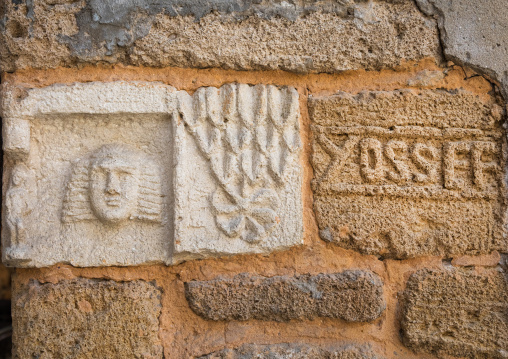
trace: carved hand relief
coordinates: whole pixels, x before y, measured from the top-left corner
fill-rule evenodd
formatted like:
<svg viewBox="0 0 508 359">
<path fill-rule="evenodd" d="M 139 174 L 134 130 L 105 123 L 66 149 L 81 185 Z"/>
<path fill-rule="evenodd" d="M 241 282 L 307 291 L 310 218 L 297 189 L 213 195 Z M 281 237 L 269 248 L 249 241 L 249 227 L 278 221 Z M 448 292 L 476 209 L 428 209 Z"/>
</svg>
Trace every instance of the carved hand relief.
<svg viewBox="0 0 508 359">
<path fill-rule="evenodd" d="M 155 163 L 139 152 L 124 145 L 113 144 L 103 146 L 89 156 L 76 162 L 73 167 L 71 178 L 68 184 L 63 206 L 62 222 L 74 222 L 90 220 L 99 220 L 106 224 L 118 224 L 127 220 L 138 220 L 156 222 L 161 222 L 162 206 L 162 190 L 160 177 Z"/>
<path fill-rule="evenodd" d="M 295 89 L 261 85 L 230 84 L 218 88 L 200 88 L 192 96 L 184 92 L 178 94 L 178 116 L 180 127 L 179 135 L 185 149 L 181 156 L 198 160 L 182 164 L 180 173 L 204 171 L 203 177 L 196 185 L 208 191 L 199 193 L 181 178 L 177 185 L 177 208 L 188 209 L 188 214 L 183 210 L 177 212 L 177 239 L 180 243 L 175 249 L 185 251 L 187 246 L 199 246 L 206 250 L 229 253 L 245 251 L 265 251 L 266 246 L 283 247 L 290 241 L 296 244 L 301 241 L 301 215 L 299 150 L 300 152 L 298 94 Z M 191 216 L 207 216 L 207 227 L 201 229 L 193 225 Z M 185 199 L 196 195 L 201 197 L 198 201 L 208 208 L 194 207 Z M 287 230 L 288 223 L 294 223 L 294 228 Z M 210 225 L 217 227 L 215 233 Z"/>
<path fill-rule="evenodd" d="M 366 253 L 401 258 L 423 255 L 476 254 L 508 248 L 503 234 L 504 192 L 503 170 L 506 163 L 505 134 L 500 124 L 501 119 L 495 103 L 482 103 L 476 96 L 463 92 L 454 94 L 442 91 L 423 91 L 417 94 L 406 91 L 395 92 L 365 93 L 354 96 L 343 94 L 331 97 L 311 99 L 310 104 L 314 142 L 313 164 L 315 171 L 313 186 L 318 221 L 323 239 Z"/>
<path fill-rule="evenodd" d="M 301 183 L 298 94 L 295 89 L 260 85 L 255 86 L 232 84 L 217 88 L 200 88 L 192 95 L 158 83 L 113 82 L 78 84 L 23 90 L 24 97 L 5 95 L 3 108 L 4 146 L 8 171 L 4 171 L 4 249 L 4 261 L 10 266 L 39 267 L 66 261 L 75 266 L 132 265 L 155 263 L 171 264 L 194 258 L 240 253 L 264 253 L 302 243 Z"/>
</svg>

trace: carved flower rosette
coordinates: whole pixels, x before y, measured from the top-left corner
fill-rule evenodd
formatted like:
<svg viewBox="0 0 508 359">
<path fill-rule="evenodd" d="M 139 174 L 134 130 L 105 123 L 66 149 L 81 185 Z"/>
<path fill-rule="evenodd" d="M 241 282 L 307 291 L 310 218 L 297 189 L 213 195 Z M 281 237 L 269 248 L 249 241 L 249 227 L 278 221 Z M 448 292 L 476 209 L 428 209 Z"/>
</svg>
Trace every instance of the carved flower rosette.
<svg viewBox="0 0 508 359">
<path fill-rule="evenodd" d="M 250 243 L 255 243 L 267 238 L 281 221 L 278 214 L 281 201 L 279 195 L 283 190 L 293 162 L 297 161 L 300 147 L 298 92 L 293 88 L 280 88 L 263 85 L 229 84 L 218 88 L 200 88 L 192 96 L 184 92 L 178 92 L 178 112 L 188 132 L 193 138 L 201 153 L 209 163 L 210 169 L 218 185 L 216 191 L 210 194 L 210 206 L 214 214 L 217 226 L 229 238 L 239 238 Z"/>
</svg>

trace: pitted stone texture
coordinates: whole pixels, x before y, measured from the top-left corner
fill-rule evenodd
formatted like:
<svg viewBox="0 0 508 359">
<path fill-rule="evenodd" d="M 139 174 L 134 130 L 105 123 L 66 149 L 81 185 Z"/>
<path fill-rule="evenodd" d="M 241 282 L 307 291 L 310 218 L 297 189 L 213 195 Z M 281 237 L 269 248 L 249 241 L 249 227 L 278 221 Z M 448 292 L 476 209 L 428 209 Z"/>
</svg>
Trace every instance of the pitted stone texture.
<svg viewBox="0 0 508 359">
<path fill-rule="evenodd" d="M 294 277 L 280 276 L 268 278 L 244 274 L 238 275 L 231 279 L 217 279 L 209 281 L 193 281 L 185 284 L 187 299 L 192 310 L 202 317 L 211 320 L 245 320 L 252 319 L 278 321 L 288 321 L 294 319 L 311 319 L 317 317 L 339 318 L 351 322 L 365 322 L 374 320 L 380 316 L 385 308 L 382 281 L 377 275 L 369 271 L 349 270 L 342 273 L 298 276 Z"/>
<path fill-rule="evenodd" d="M 407 346 L 418 352 L 429 352 L 441 355 L 446 354 L 459 357 L 488 359 L 506 358 L 508 354 L 508 285 L 506 277 L 501 273 L 494 270 L 478 274 L 462 270 L 440 271 L 421 270 L 412 275 L 409 279 L 402 297 L 402 325 L 404 341 Z"/>
<path fill-rule="evenodd" d="M 144 281 L 121 282 L 83 279 L 76 279 L 71 281 L 54 284 L 42 284 L 33 280 L 27 285 L 16 288 L 13 298 L 13 328 L 14 358 L 25 359 L 74 358 L 78 359 L 93 358 L 129 358 L 150 359 L 163 358 L 162 346 L 159 337 L 159 317 L 161 310 L 161 291 L 154 285 Z"/>
<path fill-rule="evenodd" d="M 503 173 L 506 163 L 505 131 L 502 126 L 502 109 L 493 99 L 482 100 L 473 94 L 461 90 L 449 92 L 439 90 L 401 91 L 388 92 L 363 92 L 357 95 L 342 93 L 333 96 L 309 98 L 309 111 L 312 122 L 313 140 L 312 162 L 315 172 L 313 183 L 314 203 L 321 237 L 326 240 L 363 253 L 399 258 L 433 255 L 487 254 L 494 250 L 507 250 L 508 242 L 503 236 L 505 187 Z"/>
<path fill-rule="evenodd" d="M 157 83 L 111 82 L 51 86 L 37 89 L 5 88 L 2 97 L 2 114 L 4 121 L 4 149 L 5 153 L 4 188 L 5 211 L 3 217 L 2 233 L 4 262 L 11 266 L 32 267 L 48 266 L 60 262 L 68 262 L 76 266 L 131 265 L 156 262 L 169 263 L 172 252 L 172 226 L 170 212 L 171 200 L 173 135 L 171 117 L 171 99 L 173 88 Z"/>
<path fill-rule="evenodd" d="M 264 345 L 246 344 L 239 348 L 231 349 L 226 349 L 200 357 L 199 359 L 244 359 L 248 358 L 271 359 L 305 359 L 309 358 L 314 359 L 378 359 L 382 358 L 373 353 L 370 349 L 351 345 L 340 348 L 323 348 L 315 346 L 300 344 L 282 344 Z"/>
<path fill-rule="evenodd" d="M 259 85 L 229 84 L 218 88 L 199 88 L 192 96 L 182 91 L 178 93 L 178 113 L 176 134 L 175 203 L 175 261 L 211 256 L 241 253 L 267 253 L 303 243 L 302 172 L 299 155 L 301 147 L 299 128 L 299 96 L 294 88 Z"/>
<path fill-rule="evenodd" d="M 423 12 L 437 19 L 440 31 L 445 56 L 454 61 L 484 71 L 503 85 L 505 94 L 508 94 L 508 9 L 505 0 L 485 0 L 480 2 L 465 0 L 416 0 L 417 4 Z"/>
<path fill-rule="evenodd" d="M 410 0 L 395 1 L 358 2 L 350 0 L 340 1 L 295 1 L 291 3 L 275 1 L 209 1 L 199 2 L 180 0 L 161 2 L 141 0 L 119 1 L 62 1 L 34 0 L 28 1 L 5 2 L 3 19 L 0 23 L 0 42 L 4 44 L 0 49 L 2 71 L 13 71 L 24 68 L 48 68 L 107 62 L 160 67 L 170 66 L 185 67 L 217 67 L 240 70 L 284 70 L 300 72 L 334 72 L 364 68 L 375 69 L 397 67 L 403 61 L 416 61 L 429 57 L 440 58 L 436 21 L 424 16 Z"/>
</svg>

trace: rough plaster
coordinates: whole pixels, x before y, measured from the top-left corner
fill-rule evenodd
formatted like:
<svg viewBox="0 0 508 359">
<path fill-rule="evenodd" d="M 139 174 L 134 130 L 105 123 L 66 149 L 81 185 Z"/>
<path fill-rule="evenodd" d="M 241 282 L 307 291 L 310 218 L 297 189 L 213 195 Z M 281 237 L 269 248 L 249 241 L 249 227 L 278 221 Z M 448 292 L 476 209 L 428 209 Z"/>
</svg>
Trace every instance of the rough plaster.
<svg viewBox="0 0 508 359">
<path fill-rule="evenodd" d="M 415 0 L 419 7 L 424 13 L 437 19 L 443 46 L 444 55 L 451 60 L 481 70 L 502 84 L 505 94 L 508 93 L 508 10 L 505 0 L 472 1 L 465 0 Z"/>
</svg>

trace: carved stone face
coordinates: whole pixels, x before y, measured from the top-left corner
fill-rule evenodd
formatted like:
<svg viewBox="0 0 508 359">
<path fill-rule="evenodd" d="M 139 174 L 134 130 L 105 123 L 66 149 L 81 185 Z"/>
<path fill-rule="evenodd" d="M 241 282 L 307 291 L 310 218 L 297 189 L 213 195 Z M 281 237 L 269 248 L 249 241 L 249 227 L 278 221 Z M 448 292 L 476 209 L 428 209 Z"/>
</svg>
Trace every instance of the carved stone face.
<svg viewBox="0 0 508 359">
<path fill-rule="evenodd" d="M 138 200 L 139 176 L 139 169 L 135 164 L 131 163 L 127 158 L 109 157 L 103 158 L 98 158 L 92 165 L 90 173 L 90 201 L 92 210 L 98 219 L 104 222 L 113 223 L 117 223 L 129 219 L 135 213 Z"/>
</svg>

